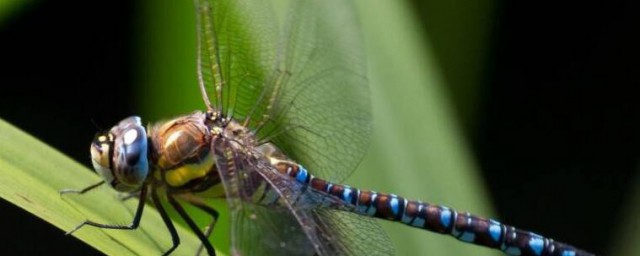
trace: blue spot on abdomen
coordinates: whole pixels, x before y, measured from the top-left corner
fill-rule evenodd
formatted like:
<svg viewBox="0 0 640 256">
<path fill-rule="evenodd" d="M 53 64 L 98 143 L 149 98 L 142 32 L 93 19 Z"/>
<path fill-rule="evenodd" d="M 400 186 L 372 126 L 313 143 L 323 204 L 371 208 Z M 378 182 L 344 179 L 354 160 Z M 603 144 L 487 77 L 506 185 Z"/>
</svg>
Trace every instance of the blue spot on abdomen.
<svg viewBox="0 0 640 256">
<path fill-rule="evenodd" d="M 451 212 L 448 208 L 444 207 L 440 214 L 440 220 L 442 225 L 447 229 L 448 229 L 451 222 Z"/>
<path fill-rule="evenodd" d="M 489 233 L 494 242 L 499 242 L 501 235 L 502 230 L 501 229 L 501 225 L 499 222 L 492 220 L 490 220 L 490 222 Z"/>
<path fill-rule="evenodd" d="M 390 202 L 389 202 L 392 212 L 394 216 L 398 216 L 399 210 L 399 203 L 397 197 L 394 195 L 390 195 L 392 196 Z"/>
<path fill-rule="evenodd" d="M 530 241 L 529 242 L 529 246 L 536 255 L 541 255 L 544 246 L 544 242 L 541 238 L 537 237 L 531 237 Z"/>
<path fill-rule="evenodd" d="M 460 235 L 459 240 L 471 243 L 472 242 L 475 240 L 475 234 L 471 232 L 463 232 L 461 236 Z"/>
<path fill-rule="evenodd" d="M 349 187 L 345 186 L 344 188 L 342 197 L 343 201 L 348 202 L 346 203 L 351 203 L 352 199 L 352 189 Z"/>
<path fill-rule="evenodd" d="M 306 181 L 308 174 L 307 170 L 302 166 L 300 165 L 298 165 L 299 169 L 296 178 L 296 180 L 303 183 Z"/>
</svg>

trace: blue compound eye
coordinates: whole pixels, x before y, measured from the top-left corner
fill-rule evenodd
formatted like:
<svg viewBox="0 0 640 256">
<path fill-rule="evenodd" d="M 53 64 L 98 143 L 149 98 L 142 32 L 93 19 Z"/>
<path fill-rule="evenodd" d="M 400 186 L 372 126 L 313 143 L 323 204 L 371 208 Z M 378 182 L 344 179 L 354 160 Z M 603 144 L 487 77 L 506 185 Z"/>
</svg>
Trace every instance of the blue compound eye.
<svg viewBox="0 0 640 256">
<path fill-rule="evenodd" d="M 146 130 L 141 124 L 139 117 L 134 116 L 123 120 L 110 131 L 114 138 L 113 147 L 113 156 L 112 154 L 113 165 L 111 169 L 115 178 L 110 184 L 117 190 L 123 192 L 130 192 L 139 189 L 146 179 L 149 171 L 148 158 L 148 140 Z"/>
</svg>

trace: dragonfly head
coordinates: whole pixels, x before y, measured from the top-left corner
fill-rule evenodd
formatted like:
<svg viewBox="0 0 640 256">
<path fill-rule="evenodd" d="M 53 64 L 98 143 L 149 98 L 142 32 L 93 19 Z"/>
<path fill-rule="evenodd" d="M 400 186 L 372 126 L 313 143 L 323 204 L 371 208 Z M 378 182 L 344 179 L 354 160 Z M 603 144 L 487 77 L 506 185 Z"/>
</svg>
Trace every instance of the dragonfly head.
<svg viewBox="0 0 640 256">
<path fill-rule="evenodd" d="M 97 134 L 91 144 L 90 149 L 93 167 L 99 173 L 101 177 L 115 189 L 121 192 L 130 192 L 138 190 L 143 184 L 147 177 L 149 172 L 149 167 L 147 155 L 148 149 L 148 140 L 145 128 L 141 124 L 140 118 L 136 116 L 132 116 L 123 120 L 107 132 L 101 132 Z"/>
</svg>

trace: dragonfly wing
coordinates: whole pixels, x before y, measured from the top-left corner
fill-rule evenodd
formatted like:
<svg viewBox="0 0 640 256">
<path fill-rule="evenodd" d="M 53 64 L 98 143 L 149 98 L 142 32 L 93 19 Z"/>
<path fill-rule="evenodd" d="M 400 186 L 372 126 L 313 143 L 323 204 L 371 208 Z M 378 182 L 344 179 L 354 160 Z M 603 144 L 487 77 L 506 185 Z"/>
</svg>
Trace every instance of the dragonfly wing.
<svg viewBox="0 0 640 256">
<path fill-rule="evenodd" d="M 312 241 L 310 241 L 298 223 L 298 219 L 291 212 L 284 209 L 273 209 L 251 204 L 246 202 L 240 202 L 239 206 L 231 212 L 232 242 L 232 254 L 247 255 L 312 255 L 316 254 Z"/>
<path fill-rule="evenodd" d="M 377 222 L 377 220 L 358 215 L 354 213 L 325 208 L 315 210 L 318 226 L 326 232 L 331 232 L 334 237 L 339 237 L 340 241 L 339 245 L 342 247 L 340 251 L 344 252 L 344 255 L 396 255 L 393 244 L 385 232 Z"/>
<path fill-rule="evenodd" d="M 306 218 L 299 219 L 301 227 L 306 227 L 311 234 L 307 234 L 311 241 L 320 245 L 316 247 L 321 255 L 394 255 L 394 247 L 386 233 L 379 225 L 376 220 L 352 213 L 355 206 L 346 203 L 338 198 L 299 182 L 287 175 L 282 174 L 266 163 L 258 161 L 252 164 L 263 179 L 269 183 L 273 192 L 271 196 L 257 202 L 255 197 L 254 202 L 263 204 L 272 202 L 276 199 L 281 200 L 276 203 L 299 215 L 304 215 Z M 310 215 L 314 220 L 308 220 Z"/>
<path fill-rule="evenodd" d="M 310 0 L 306 1 L 293 1 L 279 45 L 277 69 L 286 72 L 287 76 L 274 85 L 282 91 L 272 107 L 273 111 L 269 113 L 275 127 L 266 127 L 260 130 L 259 137 L 266 137 L 284 151 L 288 157 L 304 165 L 317 176 L 336 182 L 342 181 L 351 174 L 360 161 L 368 147 L 370 132 L 371 114 L 370 97 L 361 41 L 361 31 L 352 2 L 343 0 Z"/>
<path fill-rule="evenodd" d="M 240 120 L 247 117 L 259 100 L 260 96 L 267 85 L 267 78 L 273 70 L 275 59 L 276 39 L 278 35 L 272 7 L 268 1 L 232 0 L 195 0 L 197 18 L 197 43 L 198 73 L 199 79 L 204 85 L 213 106 L 227 116 L 232 116 Z"/>
<path fill-rule="evenodd" d="M 342 0 L 319 0 L 291 1 L 291 6 L 285 14 L 279 16 L 272 6 L 278 1 L 222 0 L 196 0 L 197 7 L 199 76 L 211 99 L 213 107 L 243 123 L 256 132 L 261 140 L 272 141 L 291 158 L 315 171 L 318 176 L 334 181 L 341 181 L 350 175 L 360 161 L 367 148 L 370 134 L 371 110 L 359 25 L 351 2 Z"/>
<path fill-rule="evenodd" d="M 374 251 L 381 254 L 392 254 L 393 248 L 385 234 L 375 222 L 348 212 L 341 213 L 336 210 L 350 211 L 355 207 L 321 191 L 316 190 L 281 173 L 267 162 L 232 150 L 227 141 L 221 141 L 216 144 L 217 167 L 227 194 L 227 199 L 231 213 L 231 229 L 232 251 L 244 255 L 271 255 L 275 254 L 302 255 L 316 254 L 321 255 L 359 255 Z"/>
<path fill-rule="evenodd" d="M 274 168 L 258 172 L 258 168 L 269 168 L 269 165 L 254 165 L 254 161 L 249 161 L 250 157 L 234 152 L 225 141 L 220 141 L 216 146 L 216 165 L 224 187 L 231 214 L 231 246 L 232 254 L 247 255 L 333 255 L 332 251 L 318 236 L 319 229 L 309 209 L 296 209 L 289 204 L 287 199 L 298 187 L 294 186 L 283 190 L 273 184 L 269 178 L 261 174 L 277 172 Z M 267 194 L 277 196 L 272 204 L 259 202 L 268 202 Z M 281 201 L 286 207 L 279 207 Z"/>
</svg>

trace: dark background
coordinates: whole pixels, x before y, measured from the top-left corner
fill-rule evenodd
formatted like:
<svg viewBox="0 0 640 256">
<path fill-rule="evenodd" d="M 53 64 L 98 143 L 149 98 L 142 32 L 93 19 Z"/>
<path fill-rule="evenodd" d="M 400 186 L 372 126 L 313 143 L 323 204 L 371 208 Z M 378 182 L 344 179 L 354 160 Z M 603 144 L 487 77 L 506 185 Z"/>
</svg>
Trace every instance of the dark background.
<svg viewBox="0 0 640 256">
<path fill-rule="evenodd" d="M 472 107 L 464 106 L 458 100 L 464 97 L 459 88 L 450 88 L 454 104 L 458 104 L 459 113 L 501 220 L 523 227 L 536 227 L 540 233 L 550 234 L 599 254 L 607 252 L 629 193 L 638 174 L 638 159 L 640 148 L 640 106 L 635 88 L 640 84 L 637 74 L 639 51 L 637 7 L 620 1 L 567 3 L 547 2 L 528 3 L 497 1 L 490 21 L 488 57 L 484 66 L 481 87 L 476 88 L 479 98 Z M 0 28 L 0 117 L 28 132 L 82 163 L 88 164 L 88 144 L 97 129 L 92 121 L 106 128 L 115 121 L 132 114 L 134 99 L 130 90 L 133 83 L 136 7 L 132 1 L 112 1 L 107 3 L 88 1 L 41 1 L 22 7 L 21 11 L 6 19 Z M 65 237 L 63 232 L 2 200 L 0 207 L 2 213 L 0 239 L 6 250 L 29 254 L 59 252 L 69 255 L 84 255 L 98 253 L 78 240 Z M 431 23 L 429 4 L 417 1 L 413 5 L 428 35 Z M 555 218 L 547 218 L 536 213 L 553 210 Z M 582 230 L 570 229 L 588 221 L 592 224 Z M 446 56 L 436 54 L 446 66 Z"/>
</svg>

